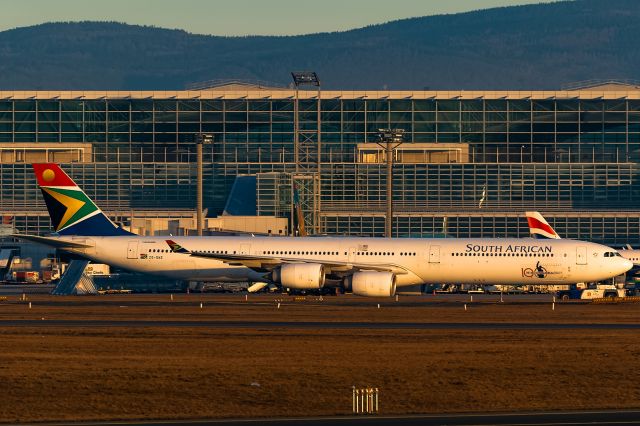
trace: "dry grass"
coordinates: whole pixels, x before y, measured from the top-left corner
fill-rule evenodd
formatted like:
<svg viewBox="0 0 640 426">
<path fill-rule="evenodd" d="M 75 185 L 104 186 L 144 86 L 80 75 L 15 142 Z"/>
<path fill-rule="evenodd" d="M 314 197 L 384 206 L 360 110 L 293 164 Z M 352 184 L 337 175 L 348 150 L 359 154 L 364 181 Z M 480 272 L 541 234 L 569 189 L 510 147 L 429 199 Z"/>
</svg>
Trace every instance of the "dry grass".
<svg viewBox="0 0 640 426">
<path fill-rule="evenodd" d="M 295 321 L 528 322 L 639 322 L 638 305 L 560 305 L 552 312 L 549 304 L 475 304 L 465 313 L 460 303 L 442 303 L 426 298 L 404 299 L 402 308 L 387 300 L 379 311 L 374 302 L 346 297 L 318 302 L 289 303 L 276 310 L 271 296 L 250 298 L 250 303 L 242 303 L 243 296 L 204 297 L 205 309 L 198 309 L 200 296 L 190 295 L 168 302 L 169 296 L 139 296 L 65 299 L 42 296 L 32 298 L 33 308 L 13 302 L 0 304 L 0 381 L 3 391 L 0 400 L 0 422 L 18 421 L 287 416 L 346 414 L 351 411 L 351 385 L 379 387 L 381 413 L 416 413 L 615 408 L 640 408 L 639 334 L 637 330 L 321 330 L 260 328 L 255 329 L 167 328 L 46 327 L 40 328 L 3 327 L 1 321 L 8 318 L 110 319 L 265 320 Z"/>
</svg>

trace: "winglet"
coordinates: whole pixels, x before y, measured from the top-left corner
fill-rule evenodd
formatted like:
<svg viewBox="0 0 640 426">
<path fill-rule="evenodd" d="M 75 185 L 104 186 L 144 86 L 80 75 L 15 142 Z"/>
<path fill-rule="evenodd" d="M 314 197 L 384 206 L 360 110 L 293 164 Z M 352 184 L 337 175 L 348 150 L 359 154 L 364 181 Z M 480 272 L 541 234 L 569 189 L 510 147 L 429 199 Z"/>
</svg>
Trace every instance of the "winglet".
<svg viewBox="0 0 640 426">
<path fill-rule="evenodd" d="M 166 240 L 166 242 L 170 248 L 172 252 L 177 253 L 190 254 L 191 252 L 172 240 Z"/>
<path fill-rule="evenodd" d="M 527 211 L 526 214 L 528 224 L 532 237 L 536 238 L 557 239 L 561 238 L 556 232 L 548 223 L 540 213 L 536 211 Z"/>
</svg>

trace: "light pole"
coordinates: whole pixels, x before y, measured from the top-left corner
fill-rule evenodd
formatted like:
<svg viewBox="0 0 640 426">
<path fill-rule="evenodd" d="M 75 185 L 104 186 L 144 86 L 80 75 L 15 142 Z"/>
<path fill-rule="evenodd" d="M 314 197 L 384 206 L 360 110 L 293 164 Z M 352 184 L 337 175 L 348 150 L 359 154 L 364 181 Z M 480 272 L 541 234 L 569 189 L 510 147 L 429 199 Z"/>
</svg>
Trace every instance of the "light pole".
<svg viewBox="0 0 640 426">
<path fill-rule="evenodd" d="M 203 144 L 210 144 L 213 140 L 213 135 L 210 134 L 196 133 L 195 138 L 197 149 L 197 204 L 196 208 L 197 228 L 198 237 L 203 235 Z"/>
<path fill-rule="evenodd" d="M 393 187 L 393 153 L 395 149 L 403 143 L 403 139 L 404 129 L 379 129 L 377 145 L 383 148 L 386 154 L 387 179 L 386 186 L 386 207 L 385 230 L 385 237 L 390 238 L 392 237 L 393 220 L 393 197 L 392 193 Z"/>
<path fill-rule="evenodd" d="M 301 215 L 312 233 L 320 233 L 320 225 L 319 216 L 321 199 L 319 193 L 322 172 L 321 167 L 321 84 L 317 74 L 312 71 L 295 71 L 290 73 L 295 87 L 294 110 L 294 151 L 295 173 L 291 177 L 292 190 L 297 184 L 300 190 L 299 194 L 303 196 L 298 207 L 298 213 L 305 213 Z M 299 91 L 301 86 L 314 86 L 317 90 L 316 117 L 316 127 L 305 126 L 301 130 L 300 119 L 300 95 Z M 291 217 L 294 218 L 296 214 L 292 206 Z M 293 221 L 291 230 L 294 230 Z"/>
<path fill-rule="evenodd" d="M 307 134 L 304 141 L 300 140 L 299 107 L 299 88 L 304 85 L 309 86 L 315 86 L 317 90 L 317 163 L 319 168 L 320 160 L 320 147 L 321 143 L 320 134 L 320 124 L 321 114 L 320 101 L 321 86 L 320 81 L 316 73 L 311 71 L 295 71 L 291 73 L 295 88 L 294 109 L 294 157 L 296 174 L 300 169 L 300 162 L 309 162 L 308 153 L 305 151 L 302 159 L 300 155 L 301 148 L 300 146 L 302 142 L 306 145 L 309 141 L 309 137 Z M 307 129 L 304 133 L 309 133 Z"/>
</svg>

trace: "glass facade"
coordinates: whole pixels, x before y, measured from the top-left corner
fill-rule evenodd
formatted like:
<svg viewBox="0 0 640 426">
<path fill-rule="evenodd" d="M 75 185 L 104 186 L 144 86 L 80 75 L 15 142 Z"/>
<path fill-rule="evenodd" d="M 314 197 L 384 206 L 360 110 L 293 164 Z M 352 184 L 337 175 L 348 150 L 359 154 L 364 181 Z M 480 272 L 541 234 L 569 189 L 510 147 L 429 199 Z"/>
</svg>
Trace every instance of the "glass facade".
<svg viewBox="0 0 640 426">
<path fill-rule="evenodd" d="M 328 234 L 383 235 L 384 228 L 386 165 L 376 142 L 379 128 L 403 128 L 405 143 L 397 150 L 393 187 L 396 217 L 394 231 L 397 236 L 446 234 L 459 237 L 528 236 L 523 211 L 539 209 L 563 237 L 588 239 L 613 244 L 640 242 L 640 91 L 504 92 L 323 92 L 319 105 L 316 91 L 302 91 L 297 99 L 290 90 L 226 91 L 222 89 L 197 92 L 0 92 L 0 213 L 11 218 L 18 232 L 43 233 L 51 230 L 48 217 L 29 165 L 32 161 L 57 161 L 105 211 L 125 222 L 132 212 L 148 210 L 182 211 L 195 208 L 195 132 L 212 133 L 215 143 L 205 147 L 205 205 L 211 215 L 221 214 L 235 175 L 257 174 L 256 204 L 260 215 L 289 215 L 294 184 L 301 191 L 309 229 Z"/>
</svg>

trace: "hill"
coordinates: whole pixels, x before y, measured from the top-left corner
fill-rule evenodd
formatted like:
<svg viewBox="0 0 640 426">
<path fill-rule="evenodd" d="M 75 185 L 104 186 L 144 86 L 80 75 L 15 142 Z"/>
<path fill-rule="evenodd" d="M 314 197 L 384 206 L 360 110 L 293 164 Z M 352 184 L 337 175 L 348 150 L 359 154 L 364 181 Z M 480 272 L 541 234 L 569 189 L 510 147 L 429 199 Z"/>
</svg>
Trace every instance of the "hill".
<svg viewBox="0 0 640 426">
<path fill-rule="evenodd" d="M 252 36 L 246 37 L 225 37 L 197 35 L 181 31 L 108 22 L 51 23 L 0 32 L 0 90 L 70 89 L 81 90 L 166 90 L 181 89 L 189 82 L 221 78 L 257 79 L 289 84 L 291 70 L 309 69 L 318 72 L 325 89 L 476 89 L 558 89 L 563 83 L 594 78 L 637 78 L 640 74 L 640 51 L 636 48 L 640 35 L 640 3 L 636 0 L 579 0 L 544 4 L 490 9 L 466 13 L 406 19 L 343 32 L 281 37 Z"/>
</svg>

